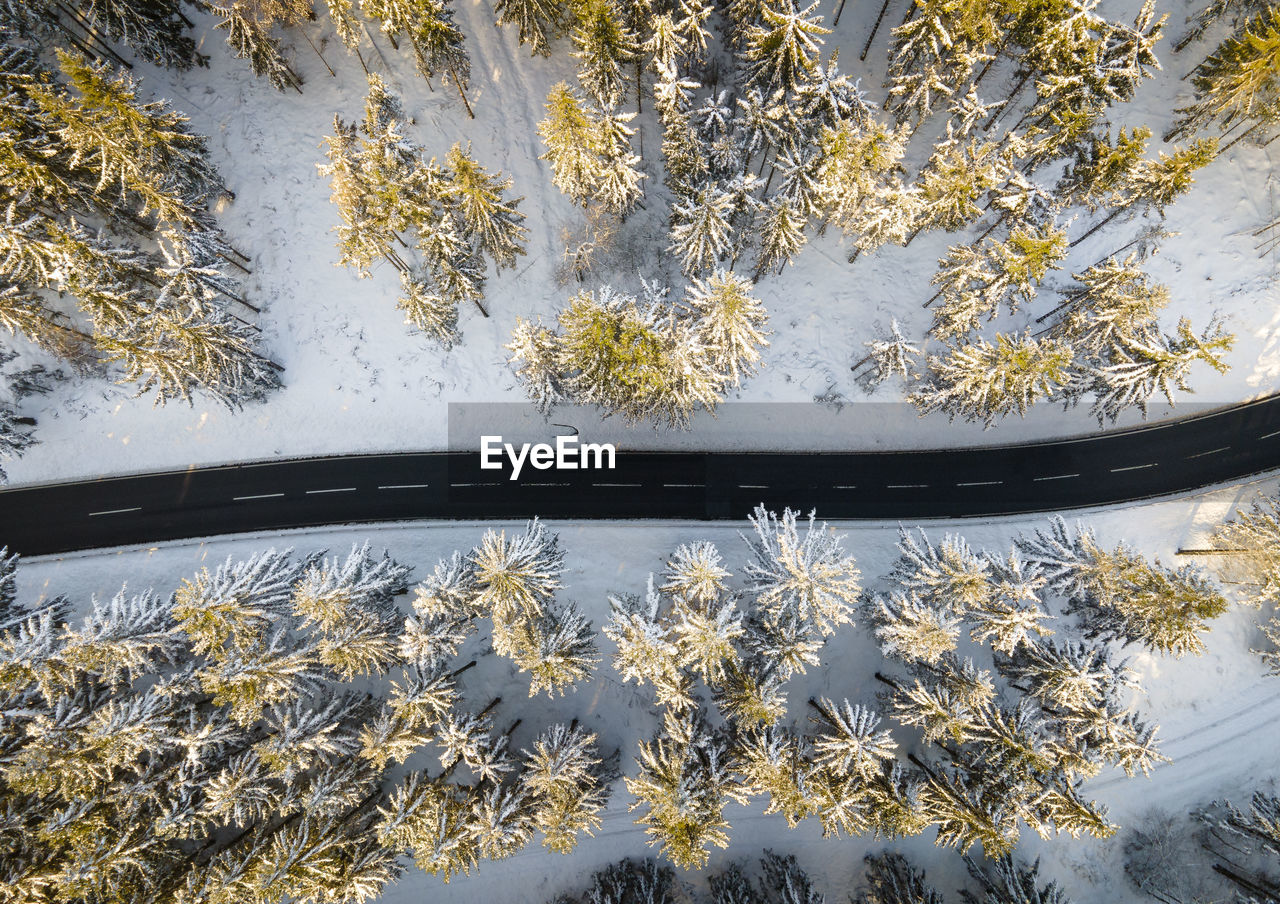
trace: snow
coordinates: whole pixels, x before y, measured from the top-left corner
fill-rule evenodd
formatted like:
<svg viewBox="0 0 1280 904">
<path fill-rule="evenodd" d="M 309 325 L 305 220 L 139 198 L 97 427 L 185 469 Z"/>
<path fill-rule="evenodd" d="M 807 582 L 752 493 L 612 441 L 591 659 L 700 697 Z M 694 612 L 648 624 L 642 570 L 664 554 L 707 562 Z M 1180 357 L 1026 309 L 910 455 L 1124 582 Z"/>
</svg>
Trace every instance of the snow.
<svg viewBox="0 0 1280 904">
<path fill-rule="evenodd" d="M 1273 773 L 1280 738 L 1280 679 L 1267 677 L 1249 647 L 1259 645 L 1258 612 L 1238 605 L 1212 625 L 1204 656 L 1174 660 L 1127 649 L 1124 654 L 1142 679 L 1138 708 L 1160 725 L 1161 752 L 1173 759 L 1146 779 L 1107 773 L 1085 785 L 1086 794 L 1110 806 L 1110 819 L 1128 829 L 1155 806 L 1178 814 L 1218 796 L 1242 797 Z M 83 606 L 91 594 L 110 596 L 126 581 L 135 592 L 148 586 L 166 592 L 197 569 L 274 546 L 341 553 L 366 540 L 414 569 L 414 580 L 425 579 L 438 558 L 477 544 L 486 528 L 520 532 L 521 523 L 436 522 L 313 530 L 231 537 L 25 560 L 19 571 L 19 598 L 27 602 L 61 593 Z M 680 543 L 713 540 L 740 587 L 749 551 L 738 534 L 750 527 L 742 523 L 547 522 L 567 554 L 562 601 L 576 600 L 598 630 L 608 616 L 608 593 L 642 593 L 649 573 L 657 571 Z M 426 899 L 536 904 L 583 887 L 589 874 L 615 859 L 646 855 L 645 836 L 626 809 L 631 799 L 619 781 L 595 838 L 584 838 L 569 859 L 546 852 L 536 843 L 503 862 L 483 862 L 471 877 L 458 877 L 447 889 L 413 868 L 383 895 L 384 904 L 408 904 Z M 632 771 L 635 744 L 658 730 L 650 689 L 623 683 L 609 662 L 614 645 L 598 634 L 603 660 L 591 680 L 561 699 L 527 698 L 528 680 L 506 661 L 490 656 L 462 680 L 464 696 L 475 709 L 501 694 L 496 723 L 523 718 L 512 747 L 528 746 L 541 726 L 574 718 L 599 735 L 602 750 L 621 749 L 623 771 Z M 1125 540 L 1146 555 L 1181 564 L 1178 548 L 1203 548 L 1208 533 L 1235 509 L 1278 488 L 1274 477 L 1155 503 L 1062 514 L 1091 525 L 1104 545 Z M 780 816 L 765 817 L 759 801 L 727 807 L 731 841 L 728 851 L 712 850 L 710 871 L 739 858 L 757 858 L 764 847 L 793 853 L 833 902 L 860 881 L 863 855 L 884 845 L 870 838 L 826 840 L 812 819 L 791 831 Z M 1043 857 L 1044 875 L 1062 880 L 1074 904 L 1129 903 L 1145 900 L 1121 879 L 1123 830 L 1113 841 L 1072 840 L 1064 836 L 1044 843 L 1025 830 L 1020 851 L 1025 858 Z M 874 671 L 883 664 L 868 623 L 840 627 L 823 653 L 823 665 L 787 684 L 791 722 L 803 721 L 808 695 L 874 703 Z M 837 523 L 868 587 L 882 581 L 896 559 L 897 524 Z M 961 533 L 974 549 L 1006 550 L 1012 536 L 1045 526 L 1044 518 L 1019 517 L 921 524 L 935 542 L 948 532 Z M 953 852 L 933 848 L 930 833 L 893 845 L 926 869 L 932 882 L 947 891 L 960 883 L 964 868 Z M 706 875 L 678 873 L 679 880 L 701 887 Z"/>
<path fill-rule="evenodd" d="M 212 154 L 237 196 L 219 215 L 234 245 L 254 258 L 246 296 L 261 308 L 266 351 L 286 366 L 285 389 L 237 414 L 204 401 L 158 409 L 126 388 L 79 378 L 23 403 L 21 414 L 37 418 L 41 447 L 6 467 L 14 484 L 308 454 L 444 448 L 449 438 L 449 403 L 511 403 L 545 435 L 552 430 L 526 404 L 503 350 L 517 317 L 552 319 L 578 285 L 557 285 L 565 230 L 579 229 L 583 215 L 552 185 L 536 130 L 548 88 L 560 80 L 574 81 L 573 61 L 559 44 L 552 59 L 532 58 L 512 29 L 497 29 L 489 3 L 460 0 L 457 12 L 474 65 L 469 97 L 478 117 L 469 121 L 451 85 L 426 85 L 410 59 L 374 30 L 378 51 L 363 51 L 417 120 L 410 137 L 441 157 L 455 141 L 471 141 L 477 162 L 512 177 L 531 231 L 527 255 L 514 269 L 489 278 L 486 320 L 473 308 L 462 312 L 463 343 L 446 353 L 410 333 L 395 305 L 397 274 L 384 263 L 366 281 L 334 265 L 336 213 L 316 167 L 335 112 L 353 120 L 362 108 L 366 80 L 358 62 L 339 45 L 325 16 L 305 27 L 338 75 L 333 78 L 297 32 L 283 33 L 284 46 L 306 81 L 303 95 L 278 93 L 231 56 L 207 16 L 198 22 L 198 36 L 212 68 L 181 74 L 138 65 L 146 89 L 169 99 L 211 138 Z M 1087 411 L 1040 406 L 985 433 L 979 425 L 947 424 L 941 414 L 918 420 L 896 377 L 868 396 L 848 371 L 866 352 L 863 342 L 887 335 L 893 317 L 917 341 L 929 324 L 929 278 L 953 236 L 926 233 L 907 248 L 887 247 L 847 265 L 848 245 L 835 229 L 810 242 L 782 276 L 767 276 L 757 289 L 771 314 L 772 336 L 762 373 L 748 381 L 715 418 L 699 414 L 688 433 L 676 434 L 601 420 L 594 411 L 559 409 L 550 420 L 579 426 L 591 439 L 625 446 L 731 448 L 894 448 L 1000 442 L 1096 431 Z M 1262 150 L 1243 142 L 1198 175 L 1194 189 L 1171 209 L 1166 227 L 1178 232 L 1148 264 L 1151 275 L 1174 289 L 1165 327 L 1185 313 L 1201 326 L 1219 309 L 1238 338 L 1226 376 L 1198 364 L 1191 381 L 1198 391 L 1172 413 L 1260 396 L 1280 388 L 1280 305 L 1275 304 L 1280 247 L 1259 258 L 1250 232 L 1277 216 L 1274 166 L 1280 143 Z M 637 293 L 642 275 L 682 285 L 677 261 L 665 253 L 667 210 L 656 159 L 659 138 L 648 102 L 639 135 L 650 174 L 647 207 L 628 219 L 600 278 Z M 1161 49 L 1165 71 L 1141 87 L 1134 102 L 1111 112 L 1114 126 L 1149 124 L 1158 137 L 1190 88 L 1180 79 L 1220 37 L 1216 32 L 1177 55 L 1170 50 L 1188 6 L 1175 1 Z M 841 49 L 841 65 L 878 102 L 889 32 L 903 12 L 895 0 L 865 64 L 856 60 L 879 4 L 847 9 L 825 50 Z M 1141 226 L 1120 219 L 1073 250 L 1069 269 L 1080 270 L 1131 239 Z M 981 86 L 991 97 L 1013 84 L 1008 61 L 996 66 Z M 1137 0 L 1114 0 L 1100 9 L 1112 17 L 1133 17 Z M 933 122 L 911 144 L 909 163 L 923 163 Z M 1036 317 L 1054 304 L 1050 290 L 1025 316 Z M 1077 236 L 1092 222 L 1087 216 L 1070 227 Z M 468 423 L 464 449 L 479 442 Z M 1152 420 L 1171 413 L 1156 405 Z"/>
</svg>

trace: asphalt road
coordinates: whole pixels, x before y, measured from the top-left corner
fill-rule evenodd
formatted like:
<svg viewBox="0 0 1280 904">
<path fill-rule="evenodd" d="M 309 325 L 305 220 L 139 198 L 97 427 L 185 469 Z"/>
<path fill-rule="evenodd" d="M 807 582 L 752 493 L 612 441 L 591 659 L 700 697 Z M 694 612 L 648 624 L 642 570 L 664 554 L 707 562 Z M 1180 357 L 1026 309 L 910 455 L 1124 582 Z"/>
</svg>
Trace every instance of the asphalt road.
<svg viewBox="0 0 1280 904">
<path fill-rule="evenodd" d="M 536 470 L 526 464 L 517 482 L 509 480 L 510 470 L 481 470 L 479 452 L 367 455 L 264 462 L 0 490 L 0 542 L 19 554 L 32 555 L 242 532 L 325 525 L 423 519 L 521 519 L 537 515 L 547 519 L 742 519 L 757 504 L 817 511 L 823 519 L 907 519 L 996 515 L 1078 508 L 1179 493 L 1280 468 L 1280 396 L 1179 420 L 1072 440 L 963 449 L 836 453 L 618 452 L 615 470 Z"/>
</svg>

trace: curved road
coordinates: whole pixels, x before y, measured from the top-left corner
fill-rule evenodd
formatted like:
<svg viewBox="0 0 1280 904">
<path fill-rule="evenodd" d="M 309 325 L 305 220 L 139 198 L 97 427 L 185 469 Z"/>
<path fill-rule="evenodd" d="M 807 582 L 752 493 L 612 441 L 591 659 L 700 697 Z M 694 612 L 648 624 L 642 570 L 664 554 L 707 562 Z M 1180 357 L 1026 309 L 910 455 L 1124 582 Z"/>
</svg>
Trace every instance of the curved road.
<svg viewBox="0 0 1280 904">
<path fill-rule="evenodd" d="M 1179 420 L 1070 440 L 943 450 L 832 453 L 618 452 L 615 470 L 535 470 L 526 463 L 518 481 L 511 481 L 509 464 L 502 471 L 480 469 L 480 452 L 365 455 L 253 463 L 0 490 L 0 545 L 31 555 L 241 532 L 337 524 L 423 519 L 522 519 L 536 515 L 552 519 L 741 519 L 760 501 L 772 508 L 816 509 L 824 519 L 902 519 L 996 515 L 1076 508 L 1177 493 L 1280 468 L 1280 395 Z"/>
</svg>

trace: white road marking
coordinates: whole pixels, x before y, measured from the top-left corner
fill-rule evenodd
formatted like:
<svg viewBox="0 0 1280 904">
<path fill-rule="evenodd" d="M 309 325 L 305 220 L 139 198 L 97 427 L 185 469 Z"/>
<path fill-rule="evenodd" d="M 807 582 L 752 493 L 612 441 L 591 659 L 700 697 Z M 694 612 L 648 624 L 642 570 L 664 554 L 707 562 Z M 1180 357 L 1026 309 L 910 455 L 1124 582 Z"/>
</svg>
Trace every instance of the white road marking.
<svg viewBox="0 0 1280 904">
<path fill-rule="evenodd" d="M 1192 455 L 1186 457 L 1187 460 L 1210 455 L 1229 450 L 1232 447 L 1227 446 Z"/>
<path fill-rule="evenodd" d="M 856 489 L 856 485 L 835 485 L 834 488 L 837 489 Z"/>
<path fill-rule="evenodd" d="M 970 482 L 963 482 L 955 484 L 957 487 L 972 486 L 979 486 L 998 485 L 1003 483 L 1003 481 L 998 480 L 994 481 Z"/>
<path fill-rule="evenodd" d="M 408 489 L 415 488 L 425 488 L 429 486 L 429 484 L 405 484 L 403 485 L 379 485 L 377 489 L 384 490 Z"/>
<path fill-rule="evenodd" d="M 687 484 L 680 483 L 672 484 L 664 484 L 662 485 L 667 488 L 692 488 L 705 487 L 705 484 L 697 484 L 693 483 Z"/>
<path fill-rule="evenodd" d="M 928 488 L 929 485 L 925 484 L 908 484 L 906 485 L 887 485 L 886 489 L 887 488 Z"/>
<path fill-rule="evenodd" d="M 643 486 L 639 483 L 593 483 L 592 486 L 599 487 L 613 487 L 634 488 Z"/>
<path fill-rule="evenodd" d="M 260 499 L 282 497 L 286 494 L 282 492 L 278 493 L 274 493 L 254 495 L 240 496 L 233 497 L 233 501 L 243 501 Z"/>
<path fill-rule="evenodd" d="M 501 486 L 502 484 L 498 482 L 484 482 L 480 483 L 450 483 L 450 487 L 463 487 L 486 486 Z"/>
<path fill-rule="evenodd" d="M 336 488 L 312 490 L 307 490 L 305 494 L 309 495 L 348 492 L 352 492 L 356 491 L 357 487 L 349 487 L 345 488 Z"/>
<path fill-rule="evenodd" d="M 1149 468 L 1157 466 L 1157 463 L 1147 463 L 1149 464 L 1110 469 L 1111 473 L 1115 473 Z"/>
<path fill-rule="evenodd" d="M 1278 430 L 1259 437 L 1259 439 L 1267 439 L 1275 436 L 1280 435 L 1280 430 Z"/>
<path fill-rule="evenodd" d="M 1073 473 L 1069 474 L 1066 474 L 1042 477 L 1034 478 L 1033 482 L 1057 480 L 1061 479 L 1074 478 L 1079 477 L 1080 473 Z"/>
<path fill-rule="evenodd" d="M 559 487 L 570 486 L 571 484 L 567 483 L 545 482 L 524 482 L 523 485 L 531 487 Z"/>
<path fill-rule="evenodd" d="M 767 485 L 738 485 L 738 488 L 747 489 L 766 489 L 770 487 Z"/>
<path fill-rule="evenodd" d="M 122 508 L 120 509 L 99 511 L 89 513 L 89 517 L 114 514 L 131 512 L 141 510 L 140 505 L 139 507 Z"/>
</svg>

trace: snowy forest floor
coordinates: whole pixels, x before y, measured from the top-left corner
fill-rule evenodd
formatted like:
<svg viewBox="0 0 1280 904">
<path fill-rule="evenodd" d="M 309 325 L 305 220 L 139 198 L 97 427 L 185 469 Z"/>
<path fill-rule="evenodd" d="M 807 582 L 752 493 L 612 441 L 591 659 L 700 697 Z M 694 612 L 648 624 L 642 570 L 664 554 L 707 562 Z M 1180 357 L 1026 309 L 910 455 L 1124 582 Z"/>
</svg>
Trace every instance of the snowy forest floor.
<svg viewBox="0 0 1280 904">
<path fill-rule="evenodd" d="M 1125 650 L 1141 682 L 1135 705 L 1159 726 L 1160 750 L 1173 761 L 1156 768 L 1150 778 L 1128 779 L 1115 769 L 1085 784 L 1085 795 L 1106 804 L 1121 831 L 1109 841 L 1058 839 L 1044 842 L 1024 831 L 1020 856 L 1042 859 L 1042 876 L 1059 879 L 1074 904 L 1122 904 L 1149 900 L 1122 878 L 1122 848 L 1128 833 L 1158 808 L 1176 814 L 1224 795 L 1239 801 L 1274 774 L 1275 752 L 1280 745 L 1280 678 L 1266 677 L 1251 647 L 1261 646 L 1258 611 L 1237 605 L 1212 625 L 1204 655 L 1176 660 Z M 126 580 L 135 594 L 148 586 L 167 593 L 199 569 L 274 546 L 342 551 L 367 539 L 424 578 L 439 557 L 475 545 L 486 527 L 520 529 L 520 524 L 416 523 L 235 537 L 26 560 L 19 571 L 19 598 L 27 602 L 60 593 L 84 607 L 92 594 L 109 598 Z M 504 862 L 481 862 L 478 872 L 458 877 L 447 887 L 413 868 L 383 895 L 384 904 L 445 900 L 538 904 L 582 888 L 591 872 L 616 859 L 647 855 L 644 833 L 626 810 L 631 798 L 619 781 L 595 838 L 584 838 L 569 858 L 547 852 L 535 843 Z M 464 697 L 474 707 L 501 694 L 498 722 L 522 718 L 511 746 L 527 746 L 542 725 L 575 718 L 600 736 L 602 750 L 621 749 L 623 773 L 632 774 L 636 744 L 660 726 L 649 689 L 621 683 L 610 662 L 614 645 L 599 637 L 603 661 L 590 680 L 562 699 L 526 698 L 528 680 L 506 661 L 487 655 L 463 683 Z M 642 593 L 648 574 L 659 571 L 676 544 L 702 539 L 715 541 L 731 570 L 739 571 L 746 551 L 738 532 L 742 524 L 551 522 L 567 554 L 563 600 L 575 599 L 598 629 L 608 615 L 608 593 Z M 1186 564 L 1177 549 L 1203 547 L 1207 536 L 1229 514 L 1262 493 L 1274 493 L 1277 481 L 1269 479 L 1158 503 L 1063 514 L 1092 526 L 1104 545 L 1123 541 L 1169 564 Z M 885 845 L 869 837 L 825 840 L 812 820 L 790 831 L 781 816 L 764 816 L 758 803 L 727 806 L 731 842 L 727 851 L 713 850 L 709 871 L 736 859 L 757 858 L 762 848 L 793 853 L 835 904 L 862 879 L 862 856 Z M 787 684 L 792 723 L 807 718 L 803 701 L 811 694 L 872 703 L 877 687 L 872 674 L 885 664 L 866 624 L 841 627 L 822 652 L 823 666 Z M 898 524 L 835 524 L 862 572 L 864 586 L 877 587 L 894 563 Z M 1006 551 L 1012 537 L 1045 526 L 1045 519 L 1020 517 L 922 525 L 935 542 L 948 532 L 962 533 L 972 546 Z M 933 831 L 893 846 L 920 864 L 950 901 L 965 872 L 955 852 L 932 847 Z M 705 892 L 705 876 L 684 872 L 678 879 Z"/>
<path fill-rule="evenodd" d="M 366 53 L 416 120 L 410 136 L 441 156 L 454 143 L 470 141 L 480 164 L 511 176 L 530 230 L 528 252 L 515 269 L 491 277 L 487 296 L 491 319 L 463 311 L 463 343 L 446 353 L 410 333 L 394 303 L 399 288 L 394 270 L 383 264 L 366 281 L 337 266 L 328 182 L 315 171 L 336 112 L 350 120 L 359 117 L 367 84 L 360 66 L 339 44 L 326 17 L 305 28 L 338 74 L 333 78 L 297 31 L 283 31 L 284 46 L 307 81 L 302 95 L 278 93 L 231 55 L 206 17 L 196 31 L 212 67 L 181 74 L 138 65 L 145 91 L 172 101 L 210 141 L 213 157 L 238 197 L 219 213 L 233 243 L 253 258 L 245 293 L 261 312 L 265 351 L 285 366 L 284 389 L 238 413 L 205 402 L 156 409 L 126 388 L 78 376 L 22 404 L 21 414 L 38 419 L 41 445 L 7 467 L 13 484 L 265 458 L 325 453 L 444 448 L 450 402 L 524 402 L 504 348 L 517 317 L 551 319 L 580 284 L 558 281 L 565 231 L 579 229 L 583 216 L 551 183 L 536 128 L 549 87 L 574 77 L 573 61 L 560 43 L 550 59 L 532 58 L 511 29 L 498 29 L 486 0 L 461 0 L 457 8 L 473 64 L 470 122 L 451 85 L 428 85 L 414 70 L 410 56 L 377 35 L 379 53 Z M 772 337 L 761 372 L 732 397 L 718 420 L 701 413 L 686 434 L 601 421 L 593 412 L 558 410 L 551 420 L 576 425 L 593 440 L 667 448 L 919 448 L 1073 435 L 1098 429 L 1087 411 L 1040 406 L 985 433 L 980 426 L 917 418 L 896 379 L 870 393 L 849 373 L 868 340 L 885 334 L 892 317 L 914 341 L 923 337 L 931 315 L 922 308 L 938 258 L 960 235 L 924 234 L 906 248 L 888 246 L 849 265 L 847 243 L 833 230 L 813 238 L 790 268 L 762 280 L 757 291 L 771 313 Z M 1276 305 L 1280 246 L 1258 258 L 1250 232 L 1277 216 L 1275 166 L 1280 144 L 1263 149 L 1242 142 L 1197 175 L 1195 187 L 1170 210 L 1165 227 L 1177 233 L 1145 267 L 1173 291 L 1163 326 L 1170 330 L 1182 314 L 1203 325 L 1218 310 L 1237 339 L 1225 376 L 1199 365 L 1191 380 L 1198 392 L 1173 410 L 1153 406 L 1151 419 L 1251 398 L 1280 389 L 1280 306 Z M 606 282 L 638 292 L 640 276 L 681 285 L 677 264 L 665 251 L 667 209 L 658 160 L 656 127 L 647 104 L 641 132 L 651 191 L 645 207 L 625 222 L 616 249 L 584 289 Z M 1148 125 L 1158 137 L 1190 90 L 1182 78 L 1222 37 L 1216 32 L 1173 54 L 1188 4 L 1161 4 L 1171 16 L 1159 48 L 1165 70 L 1141 86 L 1134 101 L 1110 111 L 1113 127 Z M 906 11 L 905 0 L 893 0 L 865 64 L 856 60 L 880 3 L 852 0 L 825 46 L 877 104 L 882 98 L 888 30 Z M 1054 285 L 1130 241 L 1145 224 L 1120 218 L 1078 246 L 1024 319 L 1029 321 L 1055 304 Z M 982 86 L 994 98 L 1012 87 L 1012 63 L 1002 60 Z M 913 171 L 925 159 L 936 122 L 922 128 L 907 161 Z M 1139 4 L 1123 0 L 1099 7 L 1108 17 L 1131 18 Z M 1090 224 L 1084 217 L 1070 229 L 1077 236 Z"/>
</svg>

